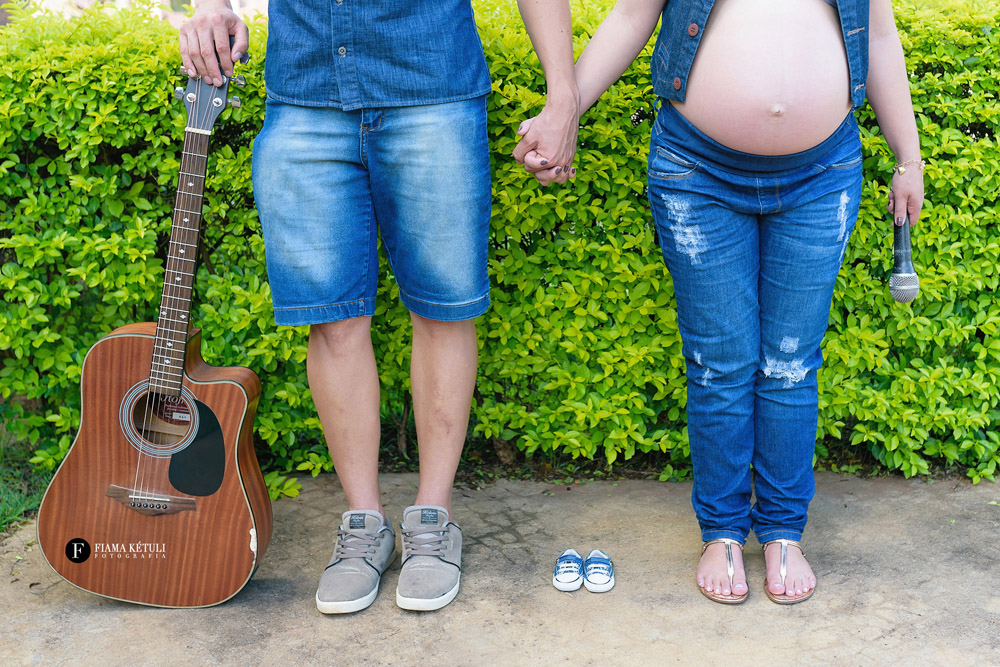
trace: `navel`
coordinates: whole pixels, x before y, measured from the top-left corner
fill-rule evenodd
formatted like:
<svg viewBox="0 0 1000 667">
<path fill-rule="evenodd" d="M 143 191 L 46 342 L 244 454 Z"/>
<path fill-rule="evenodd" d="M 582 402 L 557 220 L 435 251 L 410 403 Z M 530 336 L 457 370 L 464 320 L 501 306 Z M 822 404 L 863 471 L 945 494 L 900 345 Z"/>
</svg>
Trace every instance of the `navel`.
<svg viewBox="0 0 1000 667">
<path fill-rule="evenodd" d="M 773 117 L 782 117 L 785 113 L 786 109 L 784 104 L 776 103 L 770 106 L 770 115 Z"/>
</svg>

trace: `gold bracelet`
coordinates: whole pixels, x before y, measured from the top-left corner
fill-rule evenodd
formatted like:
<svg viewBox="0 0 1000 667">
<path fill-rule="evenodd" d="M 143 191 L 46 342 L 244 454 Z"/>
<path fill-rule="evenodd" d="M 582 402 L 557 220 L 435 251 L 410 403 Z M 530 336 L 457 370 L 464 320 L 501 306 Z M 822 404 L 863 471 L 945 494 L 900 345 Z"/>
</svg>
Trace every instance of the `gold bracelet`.
<svg viewBox="0 0 1000 667">
<path fill-rule="evenodd" d="M 916 159 L 912 159 L 901 163 L 897 163 L 894 168 L 894 171 L 901 175 L 906 172 L 906 165 L 918 163 L 921 170 L 925 169 L 926 163 L 924 160 L 918 158 Z"/>
</svg>

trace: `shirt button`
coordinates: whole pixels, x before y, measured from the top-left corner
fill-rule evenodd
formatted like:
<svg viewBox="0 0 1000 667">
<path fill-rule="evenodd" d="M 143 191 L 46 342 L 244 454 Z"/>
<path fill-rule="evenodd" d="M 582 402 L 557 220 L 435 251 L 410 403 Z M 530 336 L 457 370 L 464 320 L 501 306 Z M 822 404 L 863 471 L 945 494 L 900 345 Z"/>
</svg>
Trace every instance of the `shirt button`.
<svg viewBox="0 0 1000 667">
<path fill-rule="evenodd" d="M 682 86 L 682 82 L 680 78 L 679 77 L 675 77 L 673 81 L 673 86 L 675 90 L 680 90 Z"/>
<path fill-rule="evenodd" d="M 336 4 L 339 5 L 341 5 L 343 2 L 343 0 L 336 0 Z"/>
<path fill-rule="evenodd" d="M 345 47 L 341 46 L 342 47 L 339 47 L 337 53 L 341 56 L 345 56 L 347 52 L 347 50 Z"/>
<path fill-rule="evenodd" d="M 695 37 L 699 31 L 699 26 L 695 23 L 691 23 L 688 27 L 688 33 L 691 37 Z"/>
</svg>

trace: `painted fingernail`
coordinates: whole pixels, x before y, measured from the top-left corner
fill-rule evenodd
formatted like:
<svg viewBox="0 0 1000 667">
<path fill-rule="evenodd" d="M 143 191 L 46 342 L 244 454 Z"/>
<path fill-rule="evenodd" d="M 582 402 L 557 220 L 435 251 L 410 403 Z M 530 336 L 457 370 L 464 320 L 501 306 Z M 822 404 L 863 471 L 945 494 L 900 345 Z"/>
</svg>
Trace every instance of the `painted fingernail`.
<svg viewBox="0 0 1000 667">
<path fill-rule="evenodd" d="M 557 166 L 555 169 L 555 173 L 557 174 L 561 173 L 562 169 L 562 166 Z"/>
<path fill-rule="evenodd" d="M 897 217 L 896 220 L 897 225 L 902 225 L 904 221 L 904 218 L 900 217 Z"/>
<path fill-rule="evenodd" d="M 548 161 L 544 159 L 542 159 L 540 163 L 542 165 L 547 165 L 548 163 Z"/>
<path fill-rule="evenodd" d="M 234 60 L 238 60 L 241 58 L 242 54 L 241 52 L 237 51 L 236 50 L 233 54 L 233 58 Z"/>
</svg>

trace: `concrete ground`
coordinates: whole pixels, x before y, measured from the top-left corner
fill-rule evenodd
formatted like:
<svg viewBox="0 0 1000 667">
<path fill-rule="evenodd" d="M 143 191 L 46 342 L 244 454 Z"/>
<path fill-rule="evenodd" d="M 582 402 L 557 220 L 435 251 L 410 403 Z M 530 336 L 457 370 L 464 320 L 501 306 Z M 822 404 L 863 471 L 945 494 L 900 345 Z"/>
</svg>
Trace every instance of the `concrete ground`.
<svg viewBox="0 0 1000 667">
<path fill-rule="evenodd" d="M 788 664 L 793 662 L 846 665 L 909 664 L 971 665 L 1000 664 L 1000 485 L 856 478 L 821 472 L 804 544 L 819 581 L 816 596 L 801 605 L 779 606 L 769 602 L 762 591 L 763 559 L 752 538 L 746 553 L 751 598 L 741 606 L 722 606 L 700 596 L 693 581 L 701 542 L 689 501 L 690 483 L 665 484 L 649 481 L 594 482 L 572 486 L 506 481 L 478 490 L 456 490 L 455 513 L 466 542 L 462 588 L 456 601 L 436 613 L 405 612 L 394 605 L 398 564 L 384 576 L 380 596 L 368 610 L 345 616 L 321 616 L 314 607 L 315 584 L 328 558 L 344 497 L 334 475 L 302 479 L 302 496 L 274 503 L 275 537 L 254 579 L 230 602 L 208 609 L 172 610 L 135 606 L 89 595 L 62 581 L 45 563 L 35 545 L 35 525 L 26 525 L 0 543 L 0 661 L 6 664 L 164 664 L 168 663 L 469 665 L 474 664 Z M 607 594 L 557 592 L 550 584 L 555 557 L 570 545 L 583 553 L 600 546 L 615 560 L 617 586 Z M 415 474 L 392 474 L 383 476 L 385 504 L 394 522 L 415 496 Z"/>
</svg>

